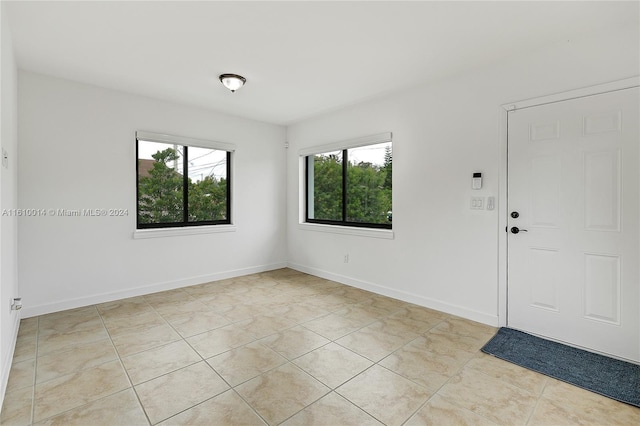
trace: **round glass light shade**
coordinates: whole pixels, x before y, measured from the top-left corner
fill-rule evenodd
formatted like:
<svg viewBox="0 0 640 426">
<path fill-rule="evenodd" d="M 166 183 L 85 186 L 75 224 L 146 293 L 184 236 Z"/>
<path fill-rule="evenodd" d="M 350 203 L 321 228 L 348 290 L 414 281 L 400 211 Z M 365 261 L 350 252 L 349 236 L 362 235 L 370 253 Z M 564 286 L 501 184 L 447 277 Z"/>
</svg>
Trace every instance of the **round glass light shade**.
<svg viewBox="0 0 640 426">
<path fill-rule="evenodd" d="M 239 75 L 235 74 L 223 74 L 219 76 L 219 78 L 223 85 L 233 92 L 240 88 L 245 84 L 246 80 L 245 78 Z"/>
</svg>

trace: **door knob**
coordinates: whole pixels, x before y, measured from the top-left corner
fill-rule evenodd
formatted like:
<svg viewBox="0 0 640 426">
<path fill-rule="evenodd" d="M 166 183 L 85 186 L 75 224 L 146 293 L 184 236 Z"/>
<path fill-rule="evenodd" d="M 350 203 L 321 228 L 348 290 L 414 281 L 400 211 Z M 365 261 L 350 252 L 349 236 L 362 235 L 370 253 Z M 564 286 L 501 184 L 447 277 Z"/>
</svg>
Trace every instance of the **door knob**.
<svg viewBox="0 0 640 426">
<path fill-rule="evenodd" d="M 516 234 L 520 233 L 521 232 L 528 232 L 528 230 L 524 229 L 518 229 L 520 228 L 513 226 L 510 230 L 511 233 Z"/>
</svg>

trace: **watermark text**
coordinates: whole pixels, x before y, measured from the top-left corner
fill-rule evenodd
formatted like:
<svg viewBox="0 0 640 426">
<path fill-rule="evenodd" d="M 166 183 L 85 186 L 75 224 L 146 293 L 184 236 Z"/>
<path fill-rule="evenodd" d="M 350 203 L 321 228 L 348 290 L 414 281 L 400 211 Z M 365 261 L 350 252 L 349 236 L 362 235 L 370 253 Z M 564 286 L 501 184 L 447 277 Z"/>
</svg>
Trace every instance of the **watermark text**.
<svg viewBox="0 0 640 426">
<path fill-rule="evenodd" d="M 25 209 L 4 209 L 0 212 L 2 217 L 86 217 L 124 217 L 129 215 L 129 209 L 115 208 L 88 208 L 76 209 L 54 208 L 29 208 Z"/>
</svg>

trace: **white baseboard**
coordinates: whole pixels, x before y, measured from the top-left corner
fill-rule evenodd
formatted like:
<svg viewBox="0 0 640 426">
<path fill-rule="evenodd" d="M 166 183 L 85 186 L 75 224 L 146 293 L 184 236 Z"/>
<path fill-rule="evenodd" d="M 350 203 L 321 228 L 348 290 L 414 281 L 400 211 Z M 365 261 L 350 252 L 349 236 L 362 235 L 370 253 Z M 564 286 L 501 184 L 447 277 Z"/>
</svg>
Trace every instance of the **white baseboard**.
<svg viewBox="0 0 640 426">
<path fill-rule="evenodd" d="M 15 315 L 13 319 L 12 335 L 10 341 L 10 346 L 6 353 L 3 354 L 0 376 L 0 404 L 4 403 L 4 399 L 8 382 L 10 372 L 17 339 L 21 316 L 21 311 L 15 311 Z"/>
<path fill-rule="evenodd" d="M 372 292 L 439 311 L 458 316 L 474 321 L 496 327 L 499 325 L 498 315 L 491 315 L 456 305 L 436 300 L 415 294 L 360 280 L 311 267 L 295 263 L 289 262 L 288 267 L 302 272 Z"/>
<path fill-rule="evenodd" d="M 299 271 L 386 296 L 475 321 L 497 327 L 499 323 L 497 315 L 491 315 L 456 305 L 415 294 L 364 281 L 312 267 L 290 262 L 277 263 L 227 271 L 138 287 L 117 292 L 103 293 L 91 296 L 72 299 L 34 306 L 24 307 L 22 311 L 22 318 L 25 318 L 117 300 L 195 285 L 207 282 L 231 278 L 288 267 Z"/>
<path fill-rule="evenodd" d="M 25 306 L 22 310 L 22 317 L 26 318 L 61 311 L 71 309 L 133 297 L 200 284 L 208 282 L 231 278 L 283 268 L 288 267 L 286 262 L 272 263 L 274 264 L 263 265 L 240 269 L 220 272 L 212 274 L 191 277 L 178 280 L 162 282 L 115 292 L 104 293 L 45 304 L 34 306 Z"/>
</svg>

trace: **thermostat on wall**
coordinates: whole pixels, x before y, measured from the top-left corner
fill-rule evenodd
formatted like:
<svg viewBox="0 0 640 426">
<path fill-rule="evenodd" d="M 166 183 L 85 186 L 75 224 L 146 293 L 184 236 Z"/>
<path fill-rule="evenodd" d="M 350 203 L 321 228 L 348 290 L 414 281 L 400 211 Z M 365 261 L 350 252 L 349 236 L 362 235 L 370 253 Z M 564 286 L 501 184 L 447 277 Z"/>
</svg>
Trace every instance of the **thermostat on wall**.
<svg viewBox="0 0 640 426">
<path fill-rule="evenodd" d="M 473 173 L 472 184 L 472 189 L 477 190 L 481 189 L 482 187 L 482 174 L 477 172 L 475 173 Z"/>
</svg>

